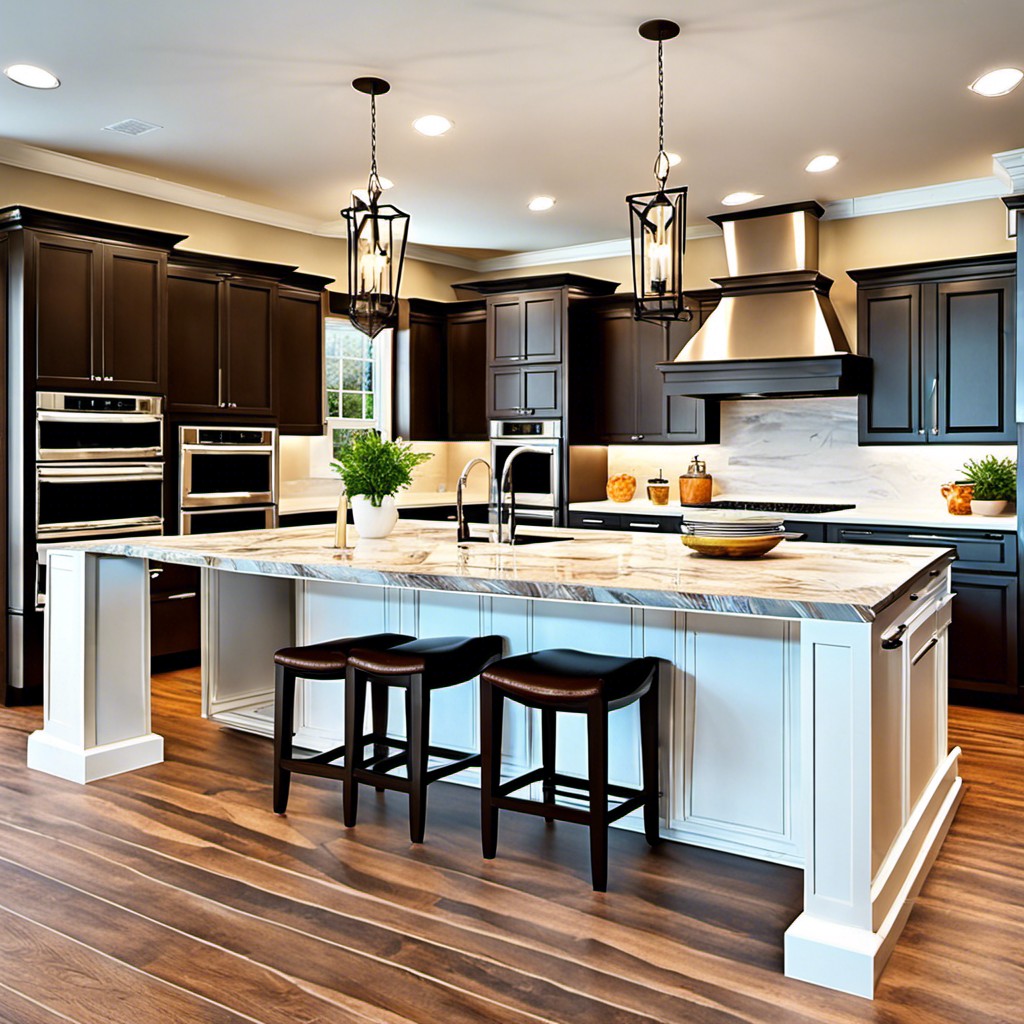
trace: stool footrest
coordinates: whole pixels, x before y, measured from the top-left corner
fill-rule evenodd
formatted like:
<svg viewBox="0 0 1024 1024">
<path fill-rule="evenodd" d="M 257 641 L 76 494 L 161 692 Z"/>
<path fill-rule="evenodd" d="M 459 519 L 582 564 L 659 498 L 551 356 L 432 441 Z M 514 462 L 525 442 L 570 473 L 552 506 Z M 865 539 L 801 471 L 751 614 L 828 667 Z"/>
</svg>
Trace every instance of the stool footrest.
<svg viewBox="0 0 1024 1024">
<path fill-rule="evenodd" d="M 572 807 L 564 805 L 551 803 L 545 803 L 524 798 L 507 796 L 493 796 L 491 800 L 491 806 L 498 809 L 509 810 L 580 824 L 589 824 L 591 816 L 589 809 Z"/>
<path fill-rule="evenodd" d="M 357 766 L 353 770 L 354 777 L 361 781 L 371 783 L 380 788 L 409 792 L 409 779 L 405 777 L 386 775 L 391 769 L 408 764 L 408 752 L 404 749 L 398 753 Z M 436 757 L 448 759 L 447 763 L 428 770 L 426 776 L 428 783 L 482 764 L 480 755 L 438 746 L 430 746 L 427 751 L 428 757 Z M 380 740 L 393 746 L 397 744 L 389 740 Z M 407 746 L 406 741 L 401 741 L 403 747 Z"/>
<path fill-rule="evenodd" d="M 545 781 L 545 770 L 538 767 L 504 783 L 495 789 L 492 801 L 494 806 L 505 809 L 517 810 L 547 817 L 584 823 L 589 823 L 589 809 L 579 809 L 577 817 L 577 810 L 553 803 L 512 797 L 508 795 L 531 784 Z M 609 821 L 614 821 L 642 807 L 645 801 L 644 791 L 634 788 L 610 784 L 607 787 L 607 795 L 622 798 L 622 803 L 609 807 L 607 813 Z M 556 796 L 578 797 L 580 793 L 590 794 L 591 786 L 588 780 L 559 773 L 554 773 L 549 777 L 556 787 L 554 791 Z M 564 810 L 569 814 L 560 814 Z"/>
</svg>

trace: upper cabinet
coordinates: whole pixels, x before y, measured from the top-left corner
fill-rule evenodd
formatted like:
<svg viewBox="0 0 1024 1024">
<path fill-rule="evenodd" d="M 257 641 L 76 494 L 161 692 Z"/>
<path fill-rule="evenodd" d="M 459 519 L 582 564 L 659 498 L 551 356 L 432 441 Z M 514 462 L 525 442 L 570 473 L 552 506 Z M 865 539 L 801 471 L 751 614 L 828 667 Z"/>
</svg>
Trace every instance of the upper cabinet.
<svg viewBox="0 0 1024 1024">
<path fill-rule="evenodd" d="M 454 305 L 447 316 L 446 332 L 447 348 L 447 374 L 448 440 L 455 441 L 485 440 L 488 436 L 486 397 L 487 357 L 487 312 L 484 302 L 472 303 Z"/>
<path fill-rule="evenodd" d="M 636 321 L 633 317 L 632 294 L 617 295 L 575 303 L 571 308 L 570 328 L 569 439 L 589 443 L 717 443 L 719 438 L 719 403 L 681 396 L 665 396 L 662 375 L 656 364 L 673 359 L 701 322 L 699 309 L 695 310 L 694 321 L 663 325 Z"/>
<path fill-rule="evenodd" d="M 492 296 L 487 299 L 488 332 L 490 348 L 489 356 L 491 365 L 526 362 L 559 362 L 562 355 L 563 318 L 564 298 L 560 288 Z"/>
<path fill-rule="evenodd" d="M 276 354 L 276 371 L 274 379 L 280 431 L 282 435 L 322 435 L 325 428 L 325 411 L 323 305 L 323 292 L 282 286 L 277 291 L 274 339 Z"/>
<path fill-rule="evenodd" d="M 1015 317 L 1015 278 L 1013 254 L 849 272 L 858 285 L 858 353 L 873 358 L 872 390 L 860 399 L 859 432 L 860 444 L 977 443 L 1014 443 Z"/>
<path fill-rule="evenodd" d="M 37 385 L 44 387 L 162 392 L 165 384 L 167 322 L 166 254 L 155 249 L 113 244 L 73 236 L 45 233 L 32 233 L 26 275 L 35 339 Z"/>
</svg>

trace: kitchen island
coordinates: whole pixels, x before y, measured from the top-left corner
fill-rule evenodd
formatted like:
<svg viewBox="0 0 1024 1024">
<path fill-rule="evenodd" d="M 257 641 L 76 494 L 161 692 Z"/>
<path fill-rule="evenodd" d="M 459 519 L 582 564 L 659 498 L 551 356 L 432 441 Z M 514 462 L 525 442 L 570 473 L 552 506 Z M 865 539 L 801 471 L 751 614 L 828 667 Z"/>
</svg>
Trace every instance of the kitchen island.
<svg viewBox="0 0 1024 1024">
<path fill-rule="evenodd" d="M 148 559 L 202 567 L 204 709 L 223 723 L 269 734 L 275 648 L 388 629 L 421 636 L 496 633 L 506 637 L 509 653 L 568 646 L 602 653 L 657 656 L 667 664 L 662 711 L 663 834 L 667 838 L 804 868 L 804 910 L 784 934 L 786 975 L 870 997 L 959 802 L 958 749 L 946 749 L 946 636 L 949 620 L 949 552 L 928 549 L 784 543 L 758 561 L 710 560 L 690 553 L 675 536 L 545 530 L 551 541 L 511 548 L 484 543 L 456 545 L 454 526 L 401 522 L 391 537 L 336 551 L 331 530 L 315 527 L 179 538 L 145 538 L 56 547 L 49 554 L 44 727 L 29 739 L 29 766 L 81 783 L 161 761 L 164 741 L 149 729 Z M 337 744 L 342 728 L 336 685 L 308 682 L 297 704 L 297 741 L 315 749 Z M 472 750 L 478 742 L 476 689 L 470 684 L 437 694 L 432 742 Z M 610 765 L 614 783 L 635 784 L 639 773 L 636 709 L 622 709 L 610 723 Z M 535 763 L 540 733 L 525 708 L 506 725 L 504 762 L 515 773 Z M 558 769 L 572 773 L 585 757 L 581 723 L 569 720 L 559 734 Z M 391 716 L 401 729 L 401 705 L 395 702 Z"/>
</svg>

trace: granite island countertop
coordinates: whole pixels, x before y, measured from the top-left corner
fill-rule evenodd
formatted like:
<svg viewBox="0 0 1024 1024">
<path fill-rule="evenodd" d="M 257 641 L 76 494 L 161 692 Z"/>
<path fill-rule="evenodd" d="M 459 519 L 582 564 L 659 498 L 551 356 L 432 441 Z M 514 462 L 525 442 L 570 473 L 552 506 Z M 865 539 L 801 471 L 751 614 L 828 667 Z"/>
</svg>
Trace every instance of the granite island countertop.
<svg viewBox="0 0 1024 1024">
<path fill-rule="evenodd" d="M 335 550 L 332 529 L 316 526 L 180 537 L 146 537 L 74 543 L 63 547 L 246 573 L 405 588 L 799 619 L 806 618 L 846 621 L 870 621 L 908 589 L 922 573 L 949 564 L 946 549 L 783 542 L 767 555 L 755 560 L 712 559 L 697 555 L 682 545 L 679 536 L 532 528 L 520 532 L 551 535 L 553 542 L 513 547 L 484 544 L 457 545 L 454 525 L 401 522 L 385 540 L 359 540 L 350 527 L 350 548 Z"/>
</svg>

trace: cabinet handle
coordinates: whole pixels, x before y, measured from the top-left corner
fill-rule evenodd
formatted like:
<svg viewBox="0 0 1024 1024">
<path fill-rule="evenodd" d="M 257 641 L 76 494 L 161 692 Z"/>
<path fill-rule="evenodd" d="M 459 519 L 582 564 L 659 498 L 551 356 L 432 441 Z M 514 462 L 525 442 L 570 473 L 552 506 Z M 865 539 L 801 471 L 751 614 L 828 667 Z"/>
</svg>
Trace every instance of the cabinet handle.
<svg viewBox="0 0 1024 1024">
<path fill-rule="evenodd" d="M 938 642 L 938 636 L 933 636 L 925 646 L 913 657 L 911 664 L 916 665 L 932 648 L 936 646 Z"/>
<path fill-rule="evenodd" d="M 886 638 L 882 639 L 881 643 L 881 647 L 886 650 L 892 650 L 900 648 L 903 642 L 902 637 L 907 629 L 907 624 L 901 624 L 893 634 Z"/>
<path fill-rule="evenodd" d="M 840 536 L 844 538 L 849 537 L 871 537 L 875 536 L 874 531 L 858 531 L 840 530 Z"/>
<path fill-rule="evenodd" d="M 938 397 L 937 386 L 938 382 L 936 376 L 932 382 L 931 396 L 932 412 L 932 424 L 931 431 L 932 435 L 939 435 L 938 420 Z"/>
<path fill-rule="evenodd" d="M 217 377 L 218 401 L 218 406 L 222 408 L 225 407 L 225 403 L 223 399 L 223 391 L 222 382 L 223 372 L 221 368 L 218 368 Z"/>
<path fill-rule="evenodd" d="M 659 523 L 635 522 L 630 522 L 627 524 L 630 528 L 658 530 L 661 528 Z"/>
<path fill-rule="evenodd" d="M 527 415 L 534 415 L 535 413 L 535 409 L 531 408 L 527 408 L 523 410 L 522 411 Z"/>
<path fill-rule="evenodd" d="M 114 376 L 105 376 L 103 379 L 106 381 L 111 382 L 114 380 Z"/>
<path fill-rule="evenodd" d="M 180 600 L 193 599 L 198 596 L 197 592 L 184 592 L 177 594 L 169 595 L 167 598 L 168 601 L 175 600 Z"/>
<path fill-rule="evenodd" d="M 605 521 L 600 519 L 583 518 L 581 523 L 588 525 L 605 525 Z"/>
</svg>

